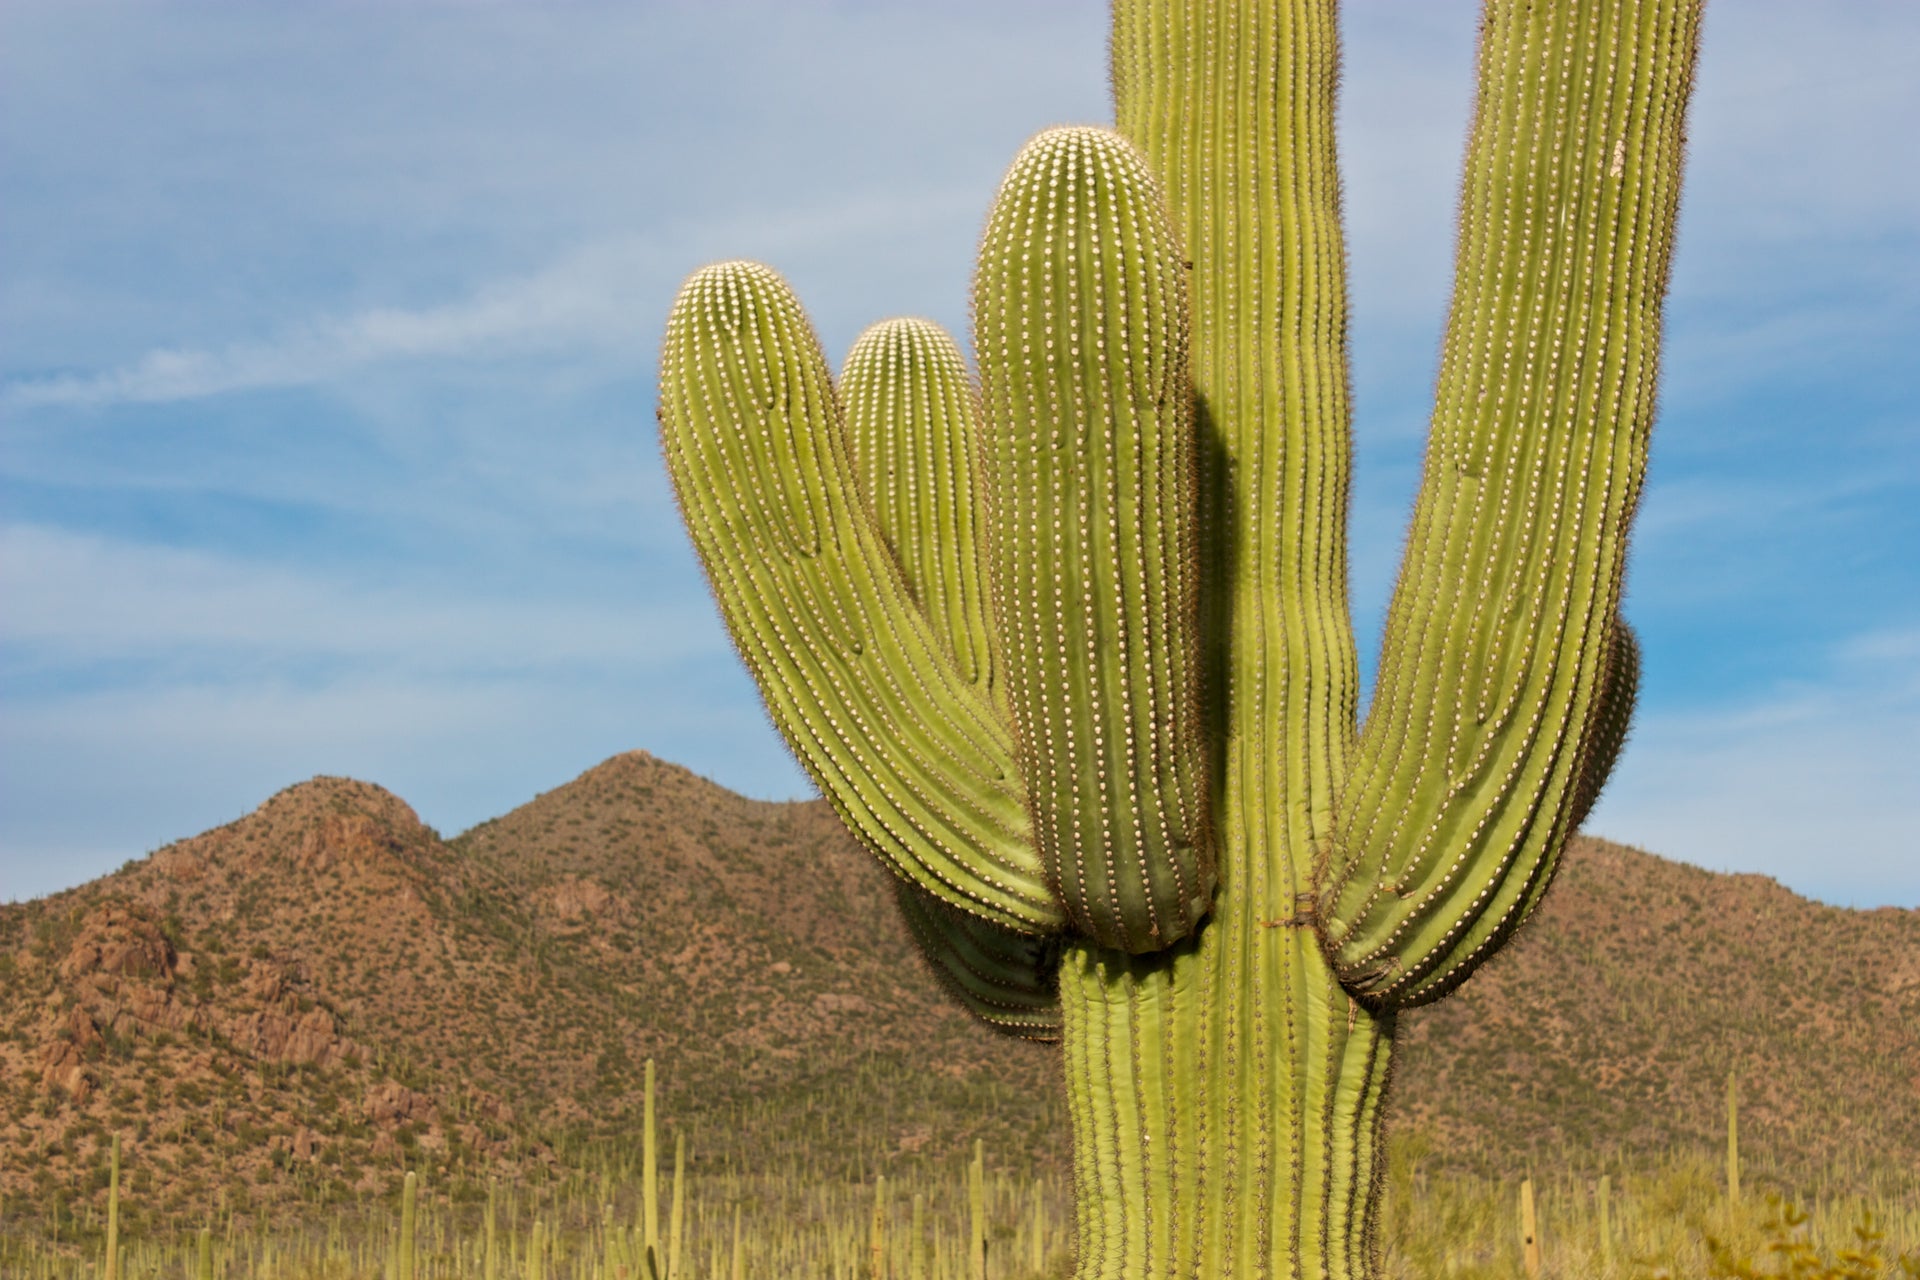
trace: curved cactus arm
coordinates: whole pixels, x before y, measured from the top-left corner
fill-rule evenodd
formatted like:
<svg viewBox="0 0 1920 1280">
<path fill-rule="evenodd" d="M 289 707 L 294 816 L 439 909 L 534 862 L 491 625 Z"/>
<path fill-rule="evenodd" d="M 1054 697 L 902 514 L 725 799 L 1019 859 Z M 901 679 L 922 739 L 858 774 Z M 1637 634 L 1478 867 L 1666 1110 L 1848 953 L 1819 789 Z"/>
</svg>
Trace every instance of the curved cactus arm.
<svg viewBox="0 0 1920 1280">
<path fill-rule="evenodd" d="M 1565 827 L 1569 835 L 1580 830 L 1602 792 L 1627 739 L 1637 695 L 1640 670 L 1640 654 L 1636 637 L 1625 621 L 1616 617 L 1610 636 L 1607 665 L 1598 703 L 1588 725 L 1588 737 L 1581 749 L 1578 781 L 1568 803 Z"/>
<path fill-rule="evenodd" d="M 1004 1034 L 1041 1042 L 1058 1041 L 1061 1024 L 1058 984 L 1061 939 L 1020 934 L 952 907 L 910 883 L 896 878 L 893 883 L 900 912 L 934 973 L 948 993 L 971 1014 Z"/>
<path fill-rule="evenodd" d="M 981 690 L 964 680 L 913 599 L 858 494 L 827 366 L 810 325 L 785 281 L 765 266 L 734 262 L 704 268 L 684 284 L 667 322 L 659 407 L 664 449 L 682 511 L 734 641 L 760 686 L 774 723 L 850 829 L 894 871 L 954 905 L 1012 929 L 1041 934 L 1058 930 L 1062 921 L 1033 848 L 1009 733 Z"/>
<path fill-rule="evenodd" d="M 942 328 L 925 320 L 902 318 L 878 322 L 858 337 L 844 364 L 839 385 L 848 440 L 857 479 L 879 531 L 899 563 L 908 589 L 952 654 L 961 678 L 990 692 L 997 685 L 983 539 L 978 519 L 976 454 L 982 435 L 980 403 L 958 346 Z"/>
<path fill-rule="evenodd" d="M 873 325 L 856 340 L 843 367 L 839 385 L 847 438 L 861 492 L 920 609 L 952 655 L 963 678 L 992 694 L 996 681 L 983 538 L 976 499 L 976 454 L 982 435 L 980 402 L 957 344 L 941 327 L 919 319 L 891 319 Z M 1045 1042 L 1058 1039 L 1057 943 L 1019 934 L 947 905 L 915 883 L 895 877 L 893 885 L 902 915 L 940 982 L 962 1006 L 998 1031 Z"/>
<path fill-rule="evenodd" d="M 1581 827 L 1605 784 L 1627 735 L 1638 684 L 1638 646 L 1626 624 L 1617 620 L 1610 634 L 1609 653 L 1594 715 L 1588 720 L 1586 736 L 1579 748 L 1576 783 L 1561 812 L 1560 828 L 1553 836 L 1556 848 Z M 1511 915 L 1516 922 L 1524 923 L 1549 888 L 1552 870 L 1550 864 L 1545 873 L 1535 876 Z M 1459 983 L 1457 977 L 1451 984 L 1429 988 L 1437 993 L 1429 995 L 1419 986 L 1411 989 L 1416 998 L 1431 1000 L 1450 991 Z"/>
<path fill-rule="evenodd" d="M 1190 933 L 1210 907 L 1214 875 L 1199 697 L 1196 436 L 1188 368 L 1184 267 L 1162 195 L 1133 146 L 1111 131 L 1075 127 L 1046 131 L 1023 148 L 999 191 L 983 239 L 972 304 L 987 426 L 984 460 L 993 592 L 1011 711 L 1039 852 L 1073 927 L 1108 946 L 1136 953 L 1162 949 Z"/>
<path fill-rule="evenodd" d="M 1602 682 L 1654 408 L 1656 354 L 1678 197 L 1685 105 L 1696 51 L 1700 0 L 1649 0 L 1543 5 L 1494 0 L 1482 29 L 1478 106 L 1468 154 L 1454 300 L 1443 351 L 1433 430 L 1408 547 L 1389 615 L 1378 687 L 1337 812 L 1318 905 L 1323 942 L 1341 980 L 1357 995 L 1400 1007 L 1444 996 L 1513 931 L 1546 884 L 1568 830 L 1567 811 L 1582 787 L 1583 746 L 1608 706 Z"/>
</svg>

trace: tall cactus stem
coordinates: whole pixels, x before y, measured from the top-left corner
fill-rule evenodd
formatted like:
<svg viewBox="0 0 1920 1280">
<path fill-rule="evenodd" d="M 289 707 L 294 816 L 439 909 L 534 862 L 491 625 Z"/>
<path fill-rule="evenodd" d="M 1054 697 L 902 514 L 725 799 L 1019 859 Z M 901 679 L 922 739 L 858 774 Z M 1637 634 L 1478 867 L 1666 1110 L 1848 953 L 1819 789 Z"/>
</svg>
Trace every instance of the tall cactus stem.
<svg viewBox="0 0 1920 1280">
<path fill-rule="evenodd" d="M 115 1133 L 111 1143 L 106 1233 L 104 1244 L 104 1262 L 103 1273 L 107 1280 L 117 1280 L 120 1271 L 119 1228 L 120 1152 L 120 1137 Z"/>
<path fill-rule="evenodd" d="M 396 1270 L 397 1280 L 414 1280 L 417 1253 L 416 1236 L 417 1194 L 418 1181 L 416 1171 L 408 1170 L 403 1178 Z"/>
<path fill-rule="evenodd" d="M 660 1246 L 659 1218 L 658 1155 L 656 1132 L 656 1080 L 654 1059 L 647 1058 L 644 1065 L 642 1155 L 642 1246 L 649 1266 L 657 1272 L 660 1266 L 659 1250 Z"/>
<path fill-rule="evenodd" d="M 1529 1280 L 1538 1280 L 1543 1267 L 1543 1250 L 1540 1238 L 1533 1183 L 1529 1177 L 1520 1183 L 1519 1197 L 1520 1237 L 1523 1265 Z"/>
<path fill-rule="evenodd" d="M 871 1280 L 887 1280 L 888 1266 L 887 1216 L 888 1212 L 886 1176 L 880 1175 L 876 1180 L 874 1201 L 869 1228 L 869 1260 L 868 1273 Z"/>
<path fill-rule="evenodd" d="M 976 1138 L 968 1177 L 969 1215 L 968 1250 L 970 1280 L 986 1280 L 987 1272 L 988 1226 L 983 1142 Z"/>
<path fill-rule="evenodd" d="M 1726 1171 L 1728 1202 L 1737 1209 L 1741 1198 L 1740 1160 L 1738 1138 L 1738 1108 L 1736 1075 L 1730 1071 L 1727 1079 L 1726 1090 L 1727 1135 L 1726 1146 Z"/>
<path fill-rule="evenodd" d="M 686 1181 L 686 1142 L 684 1134 L 676 1134 L 674 1168 L 671 1196 L 666 1264 L 663 1274 L 667 1280 L 680 1280 L 683 1236 L 685 1220 L 687 1186 Z"/>
</svg>

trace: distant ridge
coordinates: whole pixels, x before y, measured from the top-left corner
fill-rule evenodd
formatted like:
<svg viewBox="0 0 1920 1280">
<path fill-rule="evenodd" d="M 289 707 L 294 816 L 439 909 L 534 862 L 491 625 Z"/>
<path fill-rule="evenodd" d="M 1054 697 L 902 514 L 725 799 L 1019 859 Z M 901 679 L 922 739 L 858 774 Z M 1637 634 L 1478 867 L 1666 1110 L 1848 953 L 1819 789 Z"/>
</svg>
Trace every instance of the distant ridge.
<svg viewBox="0 0 1920 1280">
<path fill-rule="evenodd" d="M 449 842 L 379 786 L 323 777 L 280 791 L 253 813 L 72 891 L 0 908 L 0 1231 L 94 1187 L 108 1135 L 122 1134 L 133 1205 L 156 1221 L 251 1205 L 310 1204 L 387 1188 L 404 1165 L 459 1186 L 493 1175 L 537 1176 L 594 1143 L 633 1141 L 644 1059 L 658 1059 L 669 1125 L 691 1136 L 697 1167 L 798 1163 L 860 1175 L 899 1161 L 954 1158 L 979 1136 L 1010 1158 L 1061 1164 L 1068 1150 L 1052 1051 L 992 1036 L 946 1003 L 895 919 L 883 872 L 856 848 L 823 803 L 752 802 L 645 752 L 626 753 Z M 1600 841 L 1577 840 L 1536 922 L 1456 999 L 1403 1018 L 1393 1096 L 1398 1122 L 1429 1162 L 1506 1172 L 1530 1161 L 1597 1172 L 1718 1147 L 1728 1071 L 1739 1076 L 1743 1151 L 1759 1185 L 1907 1170 L 1920 1143 L 1920 911 L 1849 911 L 1807 902 L 1763 877 L 1712 874 Z"/>
</svg>

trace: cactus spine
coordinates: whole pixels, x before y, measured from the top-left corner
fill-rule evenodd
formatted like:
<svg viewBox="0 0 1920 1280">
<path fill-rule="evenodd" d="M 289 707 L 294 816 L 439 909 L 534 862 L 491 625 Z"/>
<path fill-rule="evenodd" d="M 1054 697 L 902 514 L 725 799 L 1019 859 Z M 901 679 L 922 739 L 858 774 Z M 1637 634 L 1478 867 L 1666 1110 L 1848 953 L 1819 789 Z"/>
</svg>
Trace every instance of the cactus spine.
<svg viewBox="0 0 1920 1280">
<path fill-rule="evenodd" d="M 1634 698 L 1638 651 L 1618 612 L 1626 541 L 1644 470 L 1700 0 L 1487 0 L 1462 201 L 1458 260 L 1425 471 L 1365 725 L 1346 603 L 1348 428 L 1344 263 L 1334 153 L 1335 17 L 1331 0 L 1115 0 L 1111 49 L 1119 130 L 1050 129 L 1016 158 L 987 222 L 973 298 L 978 393 L 949 337 L 924 321 L 888 321 L 860 339 L 836 387 L 797 300 L 767 267 L 721 263 L 687 282 L 667 323 L 659 418 L 675 490 L 724 615 L 779 728 L 852 831 L 896 873 L 902 910 L 949 991 L 1001 1030 L 1060 1042 L 1075 1140 L 1080 1276 L 1370 1276 L 1383 1112 L 1396 1011 L 1447 995 L 1526 919 L 1620 750 Z"/>
</svg>

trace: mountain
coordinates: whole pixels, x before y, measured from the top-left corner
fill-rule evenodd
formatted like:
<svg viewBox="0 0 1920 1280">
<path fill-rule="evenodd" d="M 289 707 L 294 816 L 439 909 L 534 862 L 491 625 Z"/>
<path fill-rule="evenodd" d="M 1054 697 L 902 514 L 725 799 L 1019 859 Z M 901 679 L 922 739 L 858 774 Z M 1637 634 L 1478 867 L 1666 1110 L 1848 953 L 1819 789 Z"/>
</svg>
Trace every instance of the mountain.
<svg viewBox="0 0 1920 1280">
<path fill-rule="evenodd" d="M 1835 1185 L 1898 1174 L 1920 1190 L 1920 910 L 1847 910 L 1803 899 L 1766 876 L 1713 873 L 1596 839 L 1576 838 L 1536 918 L 1453 998 L 1404 1019 L 1397 1114 L 1458 1162 L 1511 1170 L 1527 1159 L 1600 1171 L 1617 1152 L 1641 1166 L 1668 1149 L 1712 1152 L 1725 1146 L 1727 1077 L 1735 1078 L 1742 1154 L 1755 1185 L 1805 1189 L 1824 1175 Z"/>
<path fill-rule="evenodd" d="M 166 847 L 102 880 L 31 903 L 0 906 L 0 1215 L 34 1217 L 74 1186 L 93 1188 L 109 1133 L 122 1134 L 133 1198 L 159 1215 L 345 1197 L 388 1186 L 397 1168 L 423 1165 L 454 1183 L 549 1168 L 599 1143 L 637 1144 L 645 1059 L 657 1059 L 666 1124 L 689 1135 L 696 1163 L 857 1170 L 878 1160 L 963 1150 L 974 1138 L 1057 1162 L 1064 1152 L 1048 1050 L 987 1034 L 946 1001 L 897 922 L 886 881 L 823 805 L 755 803 L 643 753 L 629 753 L 453 841 L 440 840 L 400 799 L 369 783 L 322 777 L 285 790 L 239 821 Z"/>
<path fill-rule="evenodd" d="M 637 1140 L 644 1060 L 657 1059 L 666 1126 L 689 1136 L 694 1164 L 859 1175 L 900 1161 L 957 1159 L 976 1136 L 1009 1159 L 1061 1165 L 1068 1151 L 1053 1051 L 992 1035 L 949 1006 L 896 920 L 883 872 L 853 844 L 824 804 L 751 802 L 647 753 L 628 753 L 448 842 L 392 794 L 366 783 L 322 777 L 278 793 L 252 814 L 61 895 L 0 908 L 0 1230 L 99 1185 L 108 1135 L 121 1134 L 132 1201 L 155 1220 L 196 1220 L 213 1208 L 313 1204 L 388 1188 L 400 1167 L 426 1167 L 458 1191 L 494 1175 L 530 1177 Z M 1456 998 L 1404 1017 L 1394 1091 L 1398 1127 L 1431 1163 L 1499 1173 L 1534 1164 L 1597 1171 L 1715 1147 L 1724 1132 L 1724 1080 L 1737 1074 L 1749 1175 L 1793 1185 L 1901 1169 L 1920 1144 L 1920 911 L 1846 911 L 1809 902 L 1760 877 L 1713 874 L 1591 839 L 1578 840 L 1535 922 Z"/>
</svg>

